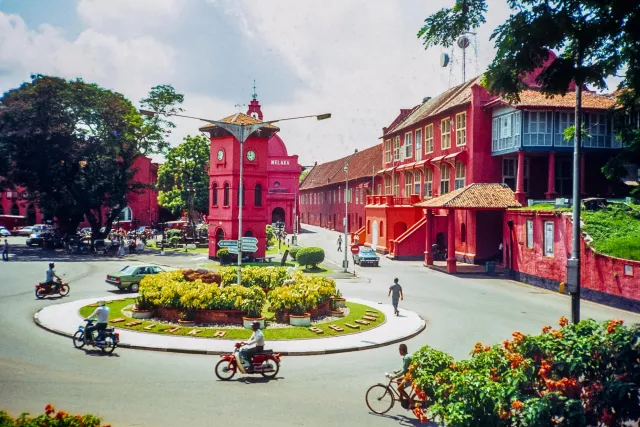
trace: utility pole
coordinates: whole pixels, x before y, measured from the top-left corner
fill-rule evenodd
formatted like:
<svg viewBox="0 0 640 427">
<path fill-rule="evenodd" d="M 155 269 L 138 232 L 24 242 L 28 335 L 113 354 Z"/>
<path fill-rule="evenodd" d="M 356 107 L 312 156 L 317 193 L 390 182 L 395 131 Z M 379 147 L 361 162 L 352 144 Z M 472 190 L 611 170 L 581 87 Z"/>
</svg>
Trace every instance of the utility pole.
<svg viewBox="0 0 640 427">
<path fill-rule="evenodd" d="M 345 206 L 344 229 L 344 242 L 345 246 L 344 251 L 343 270 L 346 274 L 348 271 L 348 259 L 347 255 L 348 241 L 349 241 L 348 236 L 348 228 L 349 224 L 348 217 L 348 211 L 349 191 L 348 182 L 349 178 L 348 175 L 349 165 L 347 160 L 344 167 L 344 170 L 346 174 L 345 187 Z"/>
<path fill-rule="evenodd" d="M 571 314 L 573 323 L 578 323 L 580 320 L 580 311 L 581 285 L 580 280 L 581 264 L 580 255 L 581 233 L 581 196 L 580 179 L 581 159 L 582 127 L 581 115 L 582 83 L 576 82 L 575 134 L 574 139 L 573 162 L 573 207 L 572 244 L 571 257 L 568 261 L 567 268 L 567 279 L 568 289 L 571 295 Z"/>
</svg>

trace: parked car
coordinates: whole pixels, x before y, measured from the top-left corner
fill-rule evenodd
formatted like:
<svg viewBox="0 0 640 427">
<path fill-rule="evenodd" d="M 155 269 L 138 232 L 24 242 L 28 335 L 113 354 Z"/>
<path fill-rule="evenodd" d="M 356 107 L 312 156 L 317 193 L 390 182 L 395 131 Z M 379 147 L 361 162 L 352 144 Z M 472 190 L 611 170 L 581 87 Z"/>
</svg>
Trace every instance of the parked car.
<svg viewBox="0 0 640 427">
<path fill-rule="evenodd" d="M 379 264 L 379 257 L 372 248 L 366 247 L 360 247 L 359 252 L 354 255 L 354 263 L 361 266 L 366 265 L 372 265 L 377 267 Z"/>
<path fill-rule="evenodd" d="M 19 236 L 30 236 L 33 232 L 33 227 L 29 226 L 25 226 L 27 227 L 24 227 L 17 229 L 16 235 Z"/>
<path fill-rule="evenodd" d="M 43 246 L 44 242 L 44 237 L 45 233 L 39 232 L 35 233 L 32 233 L 26 241 L 26 245 L 29 246 Z"/>
<path fill-rule="evenodd" d="M 140 281 L 149 274 L 155 274 L 166 271 L 160 267 L 152 265 L 144 265 L 140 266 L 125 266 L 120 272 L 108 274 L 106 278 L 106 283 L 117 287 L 121 290 L 128 290 L 132 292 L 138 292 Z"/>
<path fill-rule="evenodd" d="M 7 236 L 11 236 L 11 232 L 4 227 L 0 226 L 0 236 L 6 237 Z"/>
</svg>

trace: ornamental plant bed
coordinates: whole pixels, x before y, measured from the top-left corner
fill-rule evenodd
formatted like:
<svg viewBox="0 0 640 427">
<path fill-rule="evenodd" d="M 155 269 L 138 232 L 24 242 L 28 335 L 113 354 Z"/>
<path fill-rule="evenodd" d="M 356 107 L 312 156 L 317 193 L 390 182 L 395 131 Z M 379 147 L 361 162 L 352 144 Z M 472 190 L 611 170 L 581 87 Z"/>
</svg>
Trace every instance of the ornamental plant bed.
<svg viewBox="0 0 640 427">
<path fill-rule="evenodd" d="M 19 426 L 29 427 L 32 426 L 51 427 L 68 426 L 99 427 L 101 426 L 110 427 L 110 424 L 101 424 L 101 418 L 89 414 L 85 415 L 73 415 L 61 410 L 57 411 L 51 404 L 46 404 L 44 413 L 36 417 L 32 417 L 27 413 L 22 414 L 19 418 L 15 419 L 10 416 L 6 411 L 0 409 L 0 426 L 6 427 Z"/>
<path fill-rule="evenodd" d="M 338 336 L 365 331 L 379 326 L 385 322 L 385 316 L 371 307 L 353 303 L 346 303 L 349 311 L 347 317 L 319 322 L 312 321 L 310 326 L 320 328 L 324 333 L 319 335 L 303 327 L 286 327 L 270 328 L 268 322 L 273 320 L 274 313 L 264 310 L 262 314 L 265 318 L 266 327 L 264 331 L 266 340 L 278 340 L 318 338 Z M 172 324 L 160 322 L 153 319 L 143 320 L 140 324 L 130 327 L 123 326 L 131 319 L 121 311 L 135 302 L 134 298 L 128 298 L 123 300 L 114 300 L 110 312 L 110 319 L 122 318 L 126 321 L 113 325 L 119 328 L 144 333 L 154 333 L 177 336 L 187 336 L 193 328 L 183 327 L 171 333 L 164 331 L 180 325 L 176 321 Z M 220 339 L 215 336 L 215 332 L 225 332 L 224 339 L 235 340 L 247 340 L 251 335 L 251 331 L 237 326 L 221 327 L 206 326 L 197 328 L 202 331 L 197 335 L 198 339 L 203 338 Z M 358 331 L 346 327 L 344 323 L 351 323 L 365 315 L 367 310 L 373 310 L 377 315 L 377 320 L 366 326 L 362 326 Z M 93 307 L 85 306 L 80 309 L 80 315 L 86 317 L 94 311 Z M 342 327 L 344 331 L 338 332 L 329 328 L 330 324 Z M 129 314 L 128 308 L 124 311 Z"/>
</svg>

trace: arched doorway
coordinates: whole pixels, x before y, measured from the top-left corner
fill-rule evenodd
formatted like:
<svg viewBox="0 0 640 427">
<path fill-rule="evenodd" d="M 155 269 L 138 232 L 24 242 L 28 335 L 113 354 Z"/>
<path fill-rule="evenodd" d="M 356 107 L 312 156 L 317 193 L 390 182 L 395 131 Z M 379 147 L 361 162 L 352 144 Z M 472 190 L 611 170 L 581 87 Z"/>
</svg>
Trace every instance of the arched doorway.
<svg viewBox="0 0 640 427">
<path fill-rule="evenodd" d="M 36 214 L 36 210 L 34 205 L 30 204 L 27 208 L 26 213 L 26 224 L 28 225 L 32 225 L 36 224 L 36 219 L 37 221 Z"/>
<path fill-rule="evenodd" d="M 20 214 L 19 207 L 16 202 L 11 206 L 9 215 L 19 216 Z"/>
<path fill-rule="evenodd" d="M 253 232 L 251 230 L 247 230 L 246 232 L 245 230 L 244 237 L 255 237 Z"/>
<path fill-rule="evenodd" d="M 407 226 L 406 223 L 402 222 L 398 222 L 394 224 L 394 239 L 396 239 L 400 236 L 407 230 Z"/>
<path fill-rule="evenodd" d="M 444 251 L 447 247 L 446 243 L 446 235 L 442 232 L 440 232 L 436 234 L 436 244 L 437 244 L 440 251 Z"/>
<path fill-rule="evenodd" d="M 218 228 L 218 229 L 215 234 L 215 238 L 214 242 L 215 248 L 215 253 L 217 254 L 218 249 L 219 251 L 218 243 L 223 240 L 224 240 L 224 231 L 222 228 Z"/>
<path fill-rule="evenodd" d="M 285 213 L 284 209 L 280 207 L 277 207 L 273 209 L 272 214 L 272 218 L 271 223 L 273 224 L 281 221 L 285 223 Z"/>
<path fill-rule="evenodd" d="M 372 233 L 372 249 L 375 251 L 378 245 L 379 230 L 379 226 L 377 220 L 373 220 Z"/>
</svg>

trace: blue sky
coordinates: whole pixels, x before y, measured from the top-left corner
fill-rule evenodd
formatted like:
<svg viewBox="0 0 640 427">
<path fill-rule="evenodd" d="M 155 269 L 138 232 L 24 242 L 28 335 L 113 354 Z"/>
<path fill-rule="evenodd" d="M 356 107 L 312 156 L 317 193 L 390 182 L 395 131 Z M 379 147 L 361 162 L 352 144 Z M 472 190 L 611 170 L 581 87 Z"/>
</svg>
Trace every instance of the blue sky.
<svg viewBox="0 0 640 427">
<path fill-rule="evenodd" d="M 218 119 L 237 111 L 235 105 L 249 103 L 254 79 L 266 119 L 332 112 L 333 118 L 328 121 L 303 120 L 283 123 L 281 134 L 290 152 L 299 155 L 303 164 L 327 161 L 376 144 L 382 128 L 392 121 L 400 108 L 409 108 L 459 82 L 459 66 L 449 69 L 439 68 L 438 60 L 443 48 L 424 50 L 416 34 L 426 16 L 450 4 L 453 0 L 324 0 L 320 2 L 293 0 L 252 1 L 248 0 L 0 0 L 0 92 L 15 87 L 35 73 L 57 75 L 68 78 L 79 77 L 124 94 L 135 102 L 156 84 L 170 84 L 185 95 L 185 108 L 190 115 Z M 493 50 L 488 38 L 492 29 L 509 15 L 505 0 L 490 0 L 489 21 L 478 33 L 478 72 L 482 71 L 492 58 Z M 180 119 L 171 139 L 176 144 L 184 135 L 197 133 L 198 122 Z"/>
</svg>

